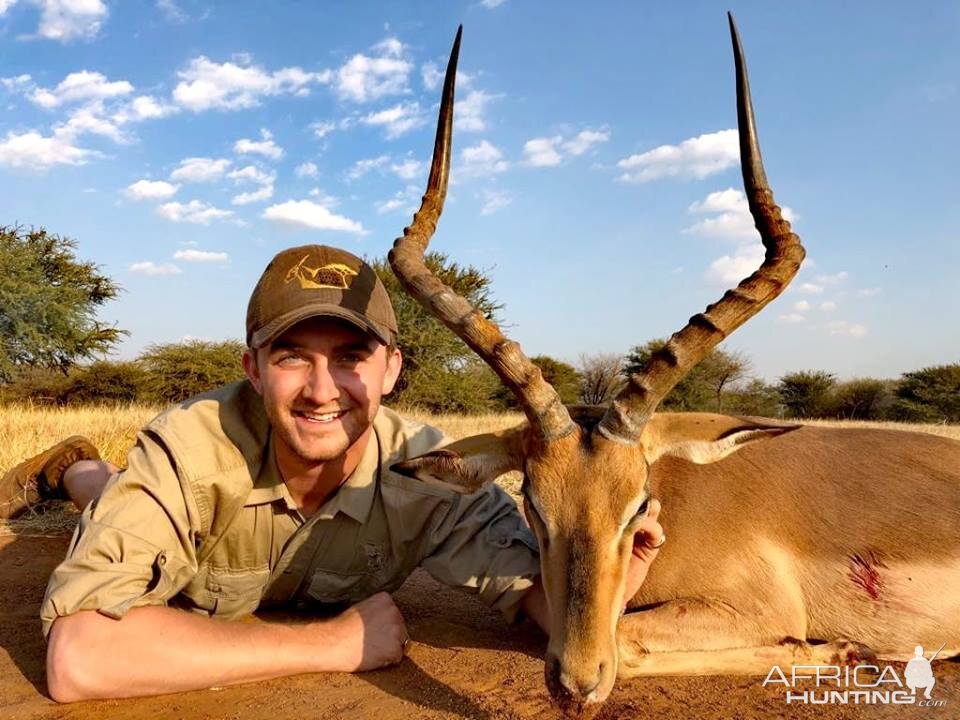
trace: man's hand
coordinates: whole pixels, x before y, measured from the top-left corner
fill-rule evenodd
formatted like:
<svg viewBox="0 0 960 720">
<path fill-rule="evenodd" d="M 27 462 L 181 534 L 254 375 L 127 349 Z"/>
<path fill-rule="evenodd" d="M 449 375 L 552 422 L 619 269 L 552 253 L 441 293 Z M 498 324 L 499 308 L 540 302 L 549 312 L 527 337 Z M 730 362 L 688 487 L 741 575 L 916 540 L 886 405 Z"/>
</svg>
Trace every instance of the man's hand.
<svg viewBox="0 0 960 720">
<path fill-rule="evenodd" d="M 655 499 L 650 499 L 647 513 L 638 527 L 634 536 L 633 549 L 628 568 L 623 602 L 624 606 L 634 597 L 643 583 L 651 565 L 659 553 L 660 547 L 665 539 L 664 530 L 657 520 L 661 510 L 661 503 Z"/>
<path fill-rule="evenodd" d="M 381 592 L 352 606 L 340 615 L 325 624 L 335 627 L 343 651 L 341 655 L 343 666 L 329 669 L 349 672 L 373 670 L 400 662 L 404 654 L 404 649 L 409 638 L 402 615 L 389 594 Z"/>
</svg>

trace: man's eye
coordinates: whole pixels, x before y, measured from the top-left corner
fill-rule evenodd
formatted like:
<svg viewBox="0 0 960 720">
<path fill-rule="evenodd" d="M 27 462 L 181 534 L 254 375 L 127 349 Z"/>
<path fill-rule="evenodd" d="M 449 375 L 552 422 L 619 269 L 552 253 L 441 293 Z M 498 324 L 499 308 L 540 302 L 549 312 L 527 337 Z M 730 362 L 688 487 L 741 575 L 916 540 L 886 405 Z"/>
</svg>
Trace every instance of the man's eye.
<svg viewBox="0 0 960 720">
<path fill-rule="evenodd" d="M 276 361 L 278 365 L 287 366 L 294 365 L 303 360 L 299 355 L 293 354 L 288 354 L 282 356 Z"/>
</svg>

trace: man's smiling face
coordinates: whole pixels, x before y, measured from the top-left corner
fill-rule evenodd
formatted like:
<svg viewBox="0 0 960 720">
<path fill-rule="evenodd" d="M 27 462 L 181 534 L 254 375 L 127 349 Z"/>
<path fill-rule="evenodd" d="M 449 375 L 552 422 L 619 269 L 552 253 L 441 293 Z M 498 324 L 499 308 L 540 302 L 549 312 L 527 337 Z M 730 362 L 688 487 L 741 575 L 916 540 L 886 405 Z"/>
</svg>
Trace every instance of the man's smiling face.
<svg viewBox="0 0 960 720">
<path fill-rule="evenodd" d="M 248 378 L 261 396 L 281 452 L 290 453 L 306 466 L 324 463 L 341 457 L 367 435 L 383 396 L 392 390 L 400 371 L 401 357 L 398 350 L 385 347 L 375 338 L 352 324 L 331 317 L 313 317 L 296 324 L 267 346 L 244 354 L 244 365 Z"/>
</svg>

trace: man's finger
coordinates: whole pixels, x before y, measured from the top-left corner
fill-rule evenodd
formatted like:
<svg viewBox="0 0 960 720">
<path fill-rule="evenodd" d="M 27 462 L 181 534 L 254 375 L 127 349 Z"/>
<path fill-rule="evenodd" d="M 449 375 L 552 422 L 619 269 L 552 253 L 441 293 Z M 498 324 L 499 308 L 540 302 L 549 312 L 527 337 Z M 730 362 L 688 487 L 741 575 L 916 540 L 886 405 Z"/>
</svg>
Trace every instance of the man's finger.
<svg viewBox="0 0 960 720">
<path fill-rule="evenodd" d="M 646 518 L 650 520 L 656 521 L 661 511 L 662 506 L 659 500 L 652 498 L 649 502 Z"/>
</svg>

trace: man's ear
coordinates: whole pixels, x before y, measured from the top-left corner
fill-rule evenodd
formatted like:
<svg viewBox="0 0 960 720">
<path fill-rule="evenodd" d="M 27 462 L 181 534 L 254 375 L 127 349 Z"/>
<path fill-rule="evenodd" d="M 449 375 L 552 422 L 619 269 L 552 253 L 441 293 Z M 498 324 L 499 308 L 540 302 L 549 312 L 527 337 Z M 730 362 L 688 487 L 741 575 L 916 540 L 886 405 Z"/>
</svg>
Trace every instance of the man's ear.
<svg viewBox="0 0 960 720">
<path fill-rule="evenodd" d="M 260 371 L 256 355 L 257 351 L 250 348 L 246 348 L 243 354 L 242 361 L 244 370 L 247 377 L 258 394 L 262 395 L 262 385 Z"/>
<path fill-rule="evenodd" d="M 389 346 L 386 349 L 386 368 L 382 384 L 381 395 L 385 396 L 391 393 L 399 377 L 402 366 L 402 355 L 399 349 L 393 346 L 392 350 Z"/>
<path fill-rule="evenodd" d="M 657 413 L 645 426 L 641 439 L 647 461 L 651 464 L 661 457 L 668 455 L 684 459 L 697 464 L 709 464 L 720 460 L 752 443 L 772 438 L 799 429 L 801 425 L 781 423 L 761 418 L 735 417 L 704 413 Z"/>
<path fill-rule="evenodd" d="M 509 471 L 523 469 L 523 427 L 510 430 L 473 436 L 457 441 L 437 450 L 391 465 L 392 471 L 462 493 L 472 493 Z"/>
</svg>

